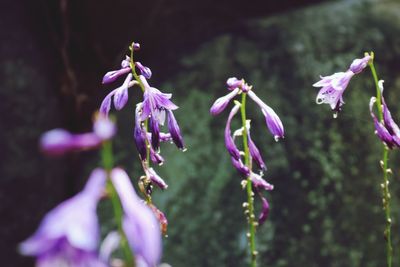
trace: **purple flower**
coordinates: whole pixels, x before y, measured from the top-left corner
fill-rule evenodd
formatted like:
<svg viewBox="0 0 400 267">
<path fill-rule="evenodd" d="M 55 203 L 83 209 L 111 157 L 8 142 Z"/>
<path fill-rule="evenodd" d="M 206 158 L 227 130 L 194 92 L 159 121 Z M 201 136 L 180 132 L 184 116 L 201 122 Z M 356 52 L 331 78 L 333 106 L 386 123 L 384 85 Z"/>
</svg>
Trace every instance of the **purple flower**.
<svg viewBox="0 0 400 267">
<path fill-rule="evenodd" d="M 146 160 L 147 156 L 146 132 L 144 130 L 142 126 L 142 122 L 140 120 L 140 114 L 142 107 L 142 103 L 138 103 L 136 108 L 135 115 L 134 139 L 135 144 L 141 158 L 141 160 Z"/>
<path fill-rule="evenodd" d="M 241 159 L 236 160 L 234 157 L 231 157 L 231 160 L 232 164 L 238 172 L 242 174 L 247 177 L 248 176 L 250 175 L 250 171 L 248 167 L 242 163 Z"/>
<path fill-rule="evenodd" d="M 40 146 L 41 150 L 45 153 L 53 156 L 57 156 L 62 155 L 69 152 L 85 150 L 91 149 L 100 146 L 103 141 L 112 138 L 116 131 L 114 123 L 106 118 L 99 116 L 94 123 L 94 132 L 79 134 L 73 134 L 63 129 L 55 129 L 47 132 L 42 135 L 40 139 Z"/>
<path fill-rule="evenodd" d="M 172 111 L 171 110 L 167 110 L 168 114 L 168 129 L 171 137 L 176 146 L 180 149 L 184 151 L 185 149 L 185 147 L 182 135 L 181 134 L 179 126 Z"/>
<path fill-rule="evenodd" d="M 353 71 L 348 70 L 347 72 L 342 72 L 336 73 L 330 76 L 321 77 L 321 80 L 313 85 L 315 87 L 322 87 L 317 96 L 316 101 L 317 104 L 321 104 L 325 103 L 330 105 L 331 109 L 337 112 L 342 110 L 341 109 L 344 104 L 343 98 L 343 94 L 348 85 L 349 81 L 354 75 Z"/>
<path fill-rule="evenodd" d="M 129 244 L 136 258 L 142 258 L 148 266 L 156 266 L 159 262 L 161 255 L 161 234 L 158 222 L 152 211 L 140 199 L 136 194 L 128 176 L 125 171 L 119 168 L 114 168 L 111 173 L 111 179 L 118 194 L 123 208 L 123 228 Z"/>
<path fill-rule="evenodd" d="M 253 185 L 258 189 L 263 189 L 269 191 L 273 190 L 274 186 L 270 184 L 266 181 L 259 175 L 257 174 L 252 172 L 250 175 L 250 179 Z"/>
<path fill-rule="evenodd" d="M 213 115 L 217 115 L 223 111 L 234 97 L 239 94 L 240 90 L 240 88 L 235 88 L 235 89 L 226 95 L 217 99 L 214 103 L 210 109 L 210 113 Z"/>
<path fill-rule="evenodd" d="M 225 145 L 227 150 L 234 160 L 235 159 L 236 161 L 240 160 L 240 153 L 239 149 L 235 146 L 234 140 L 231 133 L 231 122 L 233 118 L 237 113 L 240 107 L 240 104 L 236 104 L 232 109 L 228 117 L 225 129 L 225 135 L 224 133 L 225 141 Z"/>
<path fill-rule="evenodd" d="M 151 118 L 150 117 L 149 122 L 151 134 L 151 141 L 152 147 L 156 150 L 160 149 L 159 148 L 160 140 L 160 132 L 159 125 L 157 121 Z"/>
<path fill-rule="evenodd" d="M 100 113 L 104 114 L 102 115 L 108 116 L 108 114 L 111 108 L 111 98 L 114 97 L 114 105 L 117 110 L 121 110 L 126 104 L 128 100 L 128 88 L 134 85 L 135 81 L 131 83 L 132 78 L 132 74 L 130 73 L 129 73 L 126 78 L 123 84 L 119 87 L 110 92 L 104 99 L 101 104 L 100 109 Z"/>
<path fill-rule="evenodd" d="M 241 88 L 244 84 L 245 83 L 243 79 L 239 80 L 235 77 L 231 77 L 230 79 L 229 77 L 226 83 L 228 87 L 228 90 L 233 90 L 237 88 Z"/>
<path fill-rule="evenodd" d="M 354 74 L 358 74 L 367 66 L 369 61 L 370 61 L 371 57 L 370 55 L 366 55 L 364 58 L 360 59 L 355 59 L 350 66 L 349 70 L 351 70 Z"/>
<path fill-rule="evenodd" d="M 349 83 L 349 82 L 354 75 L 360 73 L 367 65 L 371 57 L 368 55 L 361 59 L 355 59 L 352 63 L 349 69 L 345 72 L 339 72 L 329 76 L 321 76 L 321 80 L 312 85 L 315 87 L 322 87 L 319 92 L 316 98 L 316 103 L 321 104 L 325 103 L 330 105 L 331 109 L 337 112 L 341 111 L 342 106 L 344 105 L 343 94 Z"/>
<path fill-rule="evenodd" d="M 20 245 L 20 252 L 25 255 L 37 256 L 37 267 L 58 266 L 84 266 L 105 267 L 106 265 L 98 258 L 99 228 L 96 212 L 97 204 L 105 188 L 106 172 L 100 169 L 95 169 L 91 174 L 89 179 L 84 189 L 79 193 L 73 197 L 65 201 L 48 213 L 40 224 L 39 228 L 34 235 Z"/>
<path fill-rule="evenodd" d="M 141 117 L 141 121 L 146 120 L 150 116 L 156 121 L 163 126 L 165 119 L 165 110 L 174 110 L 178 108 L 170 99 L 172 96 L 172 94 L 166 94 L 161 92 L 155 88 L 150 86 L 144 76 L 140 75 L 139 77 L 145 88 L 144 95 L 144 99 L 142 109 Z"/>
<path fill-rule="evenodd" d="M 370 111 L 372 118 L 373 118 L 377 136 L 391 149 L 394 147 L 400 147 L 400 130 L 398 126 L 394 121 L 388 108 L 383 95 L 383 79 L 378 84 L 380 88 L 381 92 L 381 99 L 383 114 L 383 120 L 384 121 L 380 122 L 373 112 L 373 107 L 376 101 L 376 97 L 372 97 L 370 101 Z"/>
<path fill-rule="evenodd" d="M 129 67 L 124 67 L 126 68 L 122 68 L 119 70 L 111 71 L 106 73 L 103 78 L 102 83 L 105 84 L 111 83 L 113 82 L 119 77 L 130 72 L 131 70 L 131 68 Z"/>
<path fill-rule="evenodd" d="M 274 137 L 277 142 L 280 138 L 284 138 L 284 128 L 282 123 L 280 119 L 273 109 L 271 108 L 266 104 L 251 90 L 250 89 L 247 93 L 252 100 L 256 102 L 258 104 L 262 111 L 265 117 L 267 126 L 269 130 Z"/>
<path fill-rule="evenodd" d="M 251 137 L 250 132 L 250 127 L 248 127 L 247 132 L 248 141 L 249 151 L 252 158 L 256 163 L 259 167 L 261 169 L 265 170 L 267 169 L 261 154 L 259 150 L 256 146 Z"/>
<path fill-rule="evenodd" d="M 145 171 L 146 175 L 152 183 L 156 185 L 163 190 L 168 188 L 168 186 L 162 178 L 157 174 L 153 168 L 147 168 L 146 166 Z"/>
<path fill-rule="evenodd" d="M 135 66 L 139 69 L 141 75 L 143 75 L 146 79 L 150 79 L 152 75 L 151 69 L 145 66 L 144 66 L 139 62 L 135 62 Z"/>
</svg>

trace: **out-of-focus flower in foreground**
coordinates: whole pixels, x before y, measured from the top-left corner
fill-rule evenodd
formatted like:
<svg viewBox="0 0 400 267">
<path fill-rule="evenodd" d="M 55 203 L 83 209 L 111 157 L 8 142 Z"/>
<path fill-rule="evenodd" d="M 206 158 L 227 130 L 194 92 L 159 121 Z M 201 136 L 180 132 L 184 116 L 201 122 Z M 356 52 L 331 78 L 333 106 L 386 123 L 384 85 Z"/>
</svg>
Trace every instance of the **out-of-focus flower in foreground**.
<svg viewBox="0 0 400 267">
<path fill-rule="evenodd" d="M 104 170 L 99 169 L 95 169 L 92 173 L 84 189 L 75 196 L 65 201 L 48 213 L 43 220 L 35 234 L 20 245 L 20 252 L 23 254 L 37 257 L 37 267 L 44 267 L 57 266 L 74 267 L 81 266 L 106 267 L 105 263 L 98 258 L 98 248 L 100 235 L 98 221 L 96 212 L 97 204 L 105 188 L 106 174 Z"/>
</svg>

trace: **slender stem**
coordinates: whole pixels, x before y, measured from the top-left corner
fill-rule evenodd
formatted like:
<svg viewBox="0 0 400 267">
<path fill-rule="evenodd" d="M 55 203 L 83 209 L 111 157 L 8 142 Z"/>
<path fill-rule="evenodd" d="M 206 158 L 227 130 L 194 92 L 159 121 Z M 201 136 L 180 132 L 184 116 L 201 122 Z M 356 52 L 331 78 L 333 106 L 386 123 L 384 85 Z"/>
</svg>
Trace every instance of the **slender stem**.
<svg viewBox="0 0 400 267">
<path fill-rule="evenodd" d="M 388 267 L 392 267 L 392 261 L 393 251 L 391 241 L 391 221 L 390 202 L 389 179 L 388 174 L 390 173 L 390 169 L 388 169 L 388 162 L 389 150 L 387 146 L 383 143 L 383 153 L 382 158 L 381 165 L 383 172 L 383 183 L 381 184 L 382 190 L 382 197 L 383 207 L 385 214 L 386 226 L 385 224 L 384 236 L 386 241 L 387 265 Z M 380 121 L 383 122 L 383 114 L 381 96 L 381 91 L 378 84 L 379 79 L 376 72 L 373 61 L 373 53 L 372 53 L 372 58 L 369 63 L 369 65 L 374 81 L 376 89 L 376 96 L 377 100 L 376 102 Z"/>
<path fill-rule="evenodd" d="M 107 173 L 108 178 L 107 185 L 107 191 L 109 192 L 111 200 L 114 213 L 114 218 L 117 224 L 118 230 L 121 237 L 121 245 L 126 261 L 126 267 L 135 267 L 135 262 L 134 257 L 128 243 L 122 224 L 123 211 L 118 195 L 114 186 L 110 178 L 110 174 L 114 164 L 113 161 L 112 145 L 111 141 L 105 141 L 102 148 L 101 153 L 103 165 Z"/>
<path fill-rule="evenodd" d="M 134 54 L 133 42 L 130 48 L 131 53 L 130 54 L 130 65 L 132 73 L 135 79 L 138 83 L 143 93 L 145 92 L 145 87 L 139 76 L 136 72 L 134 58 L 133 56 Z M 151 162 L 150 159 L 150 144 L 147 138 L 146 139 L 146 160 L 145 162 L 147 167 L 150 167 Z M 152 203 L 151 196 L 146 192 L 142 192 L 146 200 L 147 205 Z M 146 134 L 148 131 L 148 125 L 149 123 L 147 118 L 144 122 L 144 127 Z"/>
<path fill-rule="evenodd" d="M 254 202 L 254 194 L 252 190 L 252 183 L 249 175 L 247 178 L 246 188 L 248 201 L 248 213 L 249 232 L 248 234 L 250 251 L 251 261 L 250 267 L 256 267 L 256 256 L 257 254 L 255 240 L 255 227 Z M 246 123 L 246 95 L 244 92 L 242 95 L 241 110 L 241 114 L 243 130 L 243 141 L 245 165 L 251 170 L 252 168 L 252 164 L 249 152 Z"/>
</svg>

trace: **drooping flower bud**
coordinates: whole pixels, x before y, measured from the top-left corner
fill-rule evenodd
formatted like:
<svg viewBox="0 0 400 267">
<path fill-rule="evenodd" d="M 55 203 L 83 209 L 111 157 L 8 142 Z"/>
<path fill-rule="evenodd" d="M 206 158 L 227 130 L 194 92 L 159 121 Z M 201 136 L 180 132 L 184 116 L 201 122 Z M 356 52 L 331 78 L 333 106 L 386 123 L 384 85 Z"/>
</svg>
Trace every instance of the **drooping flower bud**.
<svg viewBox="0 0 400 267">
<path fill-rule="evenodd" d="M 223 111 L 227 106 L 232 99 L 239 93 L 240 89 L 238 88 L 235 89 L 226 95 L 217 99 L 212 106 L 210 110 L 210 113 L 213 115 L 217 115 Z"/>
</svg>

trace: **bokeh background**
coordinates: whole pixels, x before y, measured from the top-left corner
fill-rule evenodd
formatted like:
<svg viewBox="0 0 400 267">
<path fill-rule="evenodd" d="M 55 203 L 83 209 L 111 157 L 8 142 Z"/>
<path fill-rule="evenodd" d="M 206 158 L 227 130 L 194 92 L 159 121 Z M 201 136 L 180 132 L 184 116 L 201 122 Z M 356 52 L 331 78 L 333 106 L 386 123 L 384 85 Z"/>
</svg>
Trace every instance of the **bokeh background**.
<svg viewBox="0 0 400 267">
<path fill-rule="evenodd" d="M 261 114 L 254 104 L 248 106 L 249 117 L 253 118 L 253 137 L 262 150 L 269 169 L 266 176 L 276 189 L 267 194 L 271 207 L 270 219 L 256 232 L 260 266 L 289 267 L 295 266 L 370 267 L 385 266 L 385 255 L 383 235 L 384 221 L 381 207 L 379 158 L 381 154 L 381 145 L 375 135 L 368 109 L 369 100 L 375 91 L 368 69 L 353 79 L 345 95 L 346 106 L 336 120 L 327 105 L 319 106 L 314 103 L 318 89 L 311 87 L 319 76 L 345 70 L 354 58 L 361 57 L 365 51 L 375 51 L 377 70 L 385 84 L 387 101 L 395 117 L 400 118 L 400 2 L 393 0 L 348 1 L 294 0 L 268 1 L 209 0 L 197 1 L 157 0 L 149 1 L 115 0 L 111 1 L 73 0 L 41 1 L 2 1 L 0 5 L 0 100 L 0 156 L 0 245 L 1 267 L 33 266 L 33 260 L 17 255 L 16 245 L 34 232 L 45 212 L 81 189 L 91 169 L 99 164 L 97 152 L 87 152 L 51 160 L 40 154 L 37 143 L 41 133 L 52 128 L 62 127 L 75 132 L 90 131 L 92 114 L 113 86 L 101 86 L 101 79 L 104 73 L 119 66 L 131 41 L 141 42 L 142 48 L 136 58 L 153 70 L 152 85 L 164 91 L 174 93 L 173 100 L 181 107 L 176 113 L 189 151 L 181 153 L 168 143 L 162 147 L 167 162 L 156 171 L 169 183 L 168 191 L 154 191 L 154 200 L 167 215 L 170 223 L 168 237 L 164 239 L 164 261 L 175 267 L 192 266 L 246 266 L 246 223 L 241 206 L 246 196 L 240 186 L 240 178 L 232 167 L 223 143 L 223 130 L 227 112 L 213 118 L 208 111 L 215 98 L 226 94 L 225 80 L 232 76 L 243 77 L 253 85 L 258 95 L 274 108 L 284 123 L 287 137 L 277 144 L 267 131 Z M 115 145 L 117 163 L 127 169 L 134 180 L 142 174 L 133 143 L 134 104 L 142 100 L 139 90 L 131 89 L 129 105 L 116 114 L 119 130 Z M 396 152 L 391 154 L 390 161 L 394 174 L 391 183 L 393 206 L 395 263 L 400 265 L 399 158 Z M 103 218 L 107 218 L 109 207 L 101 206 L 99 212 Z M 109 222 L 102 228 L 103 234 L 111 227 Z"/>
</svg>

